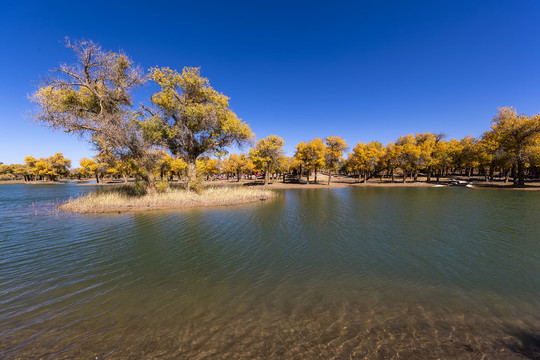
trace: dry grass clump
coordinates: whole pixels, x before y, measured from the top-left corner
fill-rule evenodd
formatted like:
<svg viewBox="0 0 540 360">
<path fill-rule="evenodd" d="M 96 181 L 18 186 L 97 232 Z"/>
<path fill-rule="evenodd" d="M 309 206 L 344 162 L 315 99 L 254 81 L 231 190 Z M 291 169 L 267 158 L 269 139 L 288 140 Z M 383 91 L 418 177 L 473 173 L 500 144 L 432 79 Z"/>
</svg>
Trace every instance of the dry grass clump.
<svg viewBox="0 0 540 360">
<path fill-rule="evenodd" d="M 158 209 L 167 209 L 191 207 L 201 207 L 231 205 L 270 199 L 276 196 L 275 192 L 269 190 L 240 187 L 209 187 L 198 193 L 178 188 L 169 188 L 155 194 L 149 194 L 141 196 L 136 195 L 132 186 L 124 185 L 105 188 L 73 200 L 60 206 L 62 210 L 80 213 L 130 212 L 135 211 L 142 211 Z"/>
</svg>

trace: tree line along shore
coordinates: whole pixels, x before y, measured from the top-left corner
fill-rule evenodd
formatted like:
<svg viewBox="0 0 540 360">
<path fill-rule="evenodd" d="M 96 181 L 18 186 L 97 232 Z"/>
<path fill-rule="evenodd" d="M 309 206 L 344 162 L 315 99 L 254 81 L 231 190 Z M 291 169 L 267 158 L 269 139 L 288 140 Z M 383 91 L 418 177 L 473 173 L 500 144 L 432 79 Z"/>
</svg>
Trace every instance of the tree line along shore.
<svg viewBox="0 0 540 360">
<path fill-rule="evenodd" d="M 393 182 L 447 182 L 449 178 L 458 178 L 478 181 L 508 183 L 511 178 L 514 185 L 519 183 L 516 163 L 508 151 L 491 147 L 489 140 L 493 134 L 487 131 L 484 136 L 478 139 L 468 136 L 460 140 L 445 140 L 439 135 L 428 133 L 404 136 L 384 146 L 380 142 L 358 143 L 347 156 L 343 156 L 348 146 L 341 137 L 316 138 L 310 142 L 297 144 L 295 156 L 289 157 L 282 154 L 283 140 L 273 135 L 263 139 L 247 153 L 212 158 L 204 156 L 196 160 L 197 176 L 207 181 L 222 180 L 256 180 L 264 177 L 266 185 L 270 179 L 286 183 L 318 184 L 317 174 L 323 173 L 324 182 L 330 185 L 332 174 L 342 183 Z M 46 181 L 55 181 L 61 179 L 82 180 L 95 179 L 97 183 L 104 181 L 126 181 L 137 178 L 136 168 L 132 162 L 115 157 L 112 153 L 101 152 L 91 159 L 81 158 L 78 168 L 70 169 L 72 161 L 64 158 L 61 152 L 50 157 L 37 159 L 31 156 L 25 158 L 25 164 L 0 165 L 0 180 Z M 168 182 L 187 182 L 188 162 L 160 150 L 156 163 L 152 170 L 154 178 L 159 180 L 155 186 L 160 189 L 166 187 Z M 529 183 L 539 182 L 540 148 L 537 142 L 525 149 L 524 179 Z"/>
<path fill-rule="evenodd" d="M 390 179 L 394 182 L 417 181 L 420 175 L 428 182 L 438 182 L 444 177 L 459 175 L 469 177 L 480 176 L 487 182 L 498 180 L 506 182 L 511 178 L 514 185 L 523 186 L 526 181 L 537 181 L 540 170 L 540 115 L 527 116 L 510 107 L 500 107 L 491 122 L 491 128 L 479 137 L 446 140 L 444 135 L 430 132 L 405 135 L 385 145 L 377 141 L 367 143 L 359 142 L 350 149 L 344 139 L 337 136 L 318 138 L 297 144 L 295 154 L 290 157 L 284 155 L 282 138 L 272 134 L 255 143 L 255 137 L 248 124 L 241 120 L 229 107 L 228 97 L 213 89 L 207 79 L 201 76 L 199 68 L 185 67 L 181 72 L 165 67 L 155 67 L 143 72 L 126 54 L 103 50 L 100 45 L 91 41 L 73 41 L 66 39 L 65 45 L 75 54 L 75 62 L 54 68 L 30 98 L 35 105 L 31 117 L 40 124 L 80 136 L 92 144 L 98 154 L 92 159 L 81 159 L 78 168 L 70 170 L 71 162 L 58 153 L 48 158 L 27 157 L 24 164 L 0 165 L 0 179 L 48 180 L 53 181 L 62 177 L 81 178 L 94 177 L 98 182 L 104 177 L 127 179 L 134 177 L 142 195 L 167 190 L 170 180 L 181 179 L 186 189 L 199 191 L 205 179 L 233 177 L 238 180 L 264 174 L 264 184 L 268 184 L 271 178 L 289 182 L 318 183 L 318 173 L 324 173 L 329 186 L 334 175 L 356 177 L 356 182 Z M 133 101 L 136 90 L 149 81 L 158 89 L 149 98 L 136 106 Z M 232 146 L 244 147 L 252 145 L 250 150 L 242 154 L 226 154 Z"/>
</svg>

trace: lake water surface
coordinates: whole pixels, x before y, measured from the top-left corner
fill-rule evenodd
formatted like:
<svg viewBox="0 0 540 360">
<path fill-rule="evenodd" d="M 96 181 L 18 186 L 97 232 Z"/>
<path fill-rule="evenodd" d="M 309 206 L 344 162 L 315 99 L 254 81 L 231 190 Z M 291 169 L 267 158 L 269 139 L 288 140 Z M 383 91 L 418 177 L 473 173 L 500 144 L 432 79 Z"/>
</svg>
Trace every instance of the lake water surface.
<svg viewBox="0 0 540 360">
<path fill-rule="evenodd" d="M 109 215 L 79 215 L 57 211 L 57 205 L 94 187 L 69 185 L 0 185 L 0 358 L 106 358 L 181 358 L 200 359 L 307 358 L 499 359 L 540 358 L 540 192 L 487 190 L 460 188 L 358 188 L 283 190 L 277 200 L 231 207 Z"/>
</svg>

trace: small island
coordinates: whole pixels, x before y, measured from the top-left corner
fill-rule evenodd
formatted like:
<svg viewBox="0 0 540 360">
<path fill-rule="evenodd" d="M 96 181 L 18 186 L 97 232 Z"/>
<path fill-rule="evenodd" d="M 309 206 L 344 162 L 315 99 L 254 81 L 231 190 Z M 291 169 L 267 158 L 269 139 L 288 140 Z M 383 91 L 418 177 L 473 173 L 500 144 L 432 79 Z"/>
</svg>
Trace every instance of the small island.
<svg viewBox="0 0 540 360">
<path fill-rule="evenodd" d="M 214 187 L 206 188 L 202 192 L 186 191 L 182 188 L 173 188 L 151 194 L 141 196 L 135 195 L 133 186 L 112 186 L 100 191 L 94 192 L 64 204 L 58 207 L 62 210 L 80 213 L 109 213 L 136 212 L 152 210 L 163 210 L 183 208 L 234 205 L 271 199 L 277 195 L 273 191 L 258 189 L 235 187 Z"/>
</svg>

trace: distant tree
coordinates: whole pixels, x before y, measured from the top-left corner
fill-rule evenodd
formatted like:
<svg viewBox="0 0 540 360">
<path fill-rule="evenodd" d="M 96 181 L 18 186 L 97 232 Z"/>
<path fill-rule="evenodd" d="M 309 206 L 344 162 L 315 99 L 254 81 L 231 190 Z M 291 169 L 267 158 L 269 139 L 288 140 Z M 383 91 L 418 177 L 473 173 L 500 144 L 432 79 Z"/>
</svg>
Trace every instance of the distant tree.
<svg viewBox="0 0 540 360">
<path fill-rule="evenodd" d="M 508 153 L 511 157 L 514 164 L 516 164 L 517 172 L 514 181 L 514 185 L 524 185 L 525 179 L 525 169 L 528 149 L 538 144 L 540 135 L 540 115 L 528 116 L 517 113 L 514 107 L 503 107 L 498 109 L 497 115 L 493 118 L 492 122 L 491 131 L 485 137 L 497 143 L 499 148 Z"/>
<path fill-rule="evenodd" d="M 79 161 L 80 167 L 78 171 L 80 176 L 83 177 L 89 177 L 94 176 L 96 179 L 96 181 L 99 185 L 100 181 L 99 177 L 101 172 L 100 166 L 101 168 L 101 164 L 97 161 L 93 159 L 89 159 L 84 157 Z"/>
<path fill-rule="evenodd" d="M 53 180 L 55 177 L 54 169 L 51 163 L 49 162 L 44 158 L 39 158 L 35 163 L 33 168 L 32 169 L 33 173 L 41 180 L 46 180 L 44 179 Z"/>
<path fill-rule="evenodd" d="M 26 181 L 28 181 L 31 174 L 26 165 L 22 164 L 12 164 L 11 167 L 13 175 L 17 178 L 22 178 Z"/>
<path fill-rule="evenodd" d="M 282 181 L 285 182 L 286 174 L 287 174 L 291 171 L 293 167 L 294 159 L 283 155 L 278 160 L 273 168 L 273 171 L 275 171 L 277 177 L 277 174 L 279 174 L 282 176 Z"/>
<path fill-rule="evenodd" d="M 160 177 L 163 182 L 164 179 L 168 179 L 171 169 L 173 158 L 174 157 L 170 156 L 167 152 L 163 151 L 159 151 L 160 156 L 156 164 L 154 169 L 154 173 L 155 175 Z"/>
<path fill-rule="evenodd" d="M 107 174 L 113 177 L 123 177 L 125 182 L 127 182 L 127 177 L 131 176 L 134 171 L 133 161 L 131 159 L 124 157 L 119 157 L 112 152 L 107 150 L 103 150 L 95 156 L 95 160 L 102 165 L 101 177 Z"/>
<path fill-rule="evenodd" d="M 240 155 L 244 158 L 244 161 L 242 163 L 241 173 L 245 174 L 246 175 L 252 175 L 254 171 L 254 165 L 252 159 L 248 156 L 244 154 Z"/>
<path fill-rule="evenodd" d="M 395 180 L 395 170 L 399 165 L 399 148 L 395 142 L 391 142 L 386 145 L 383 156 L 381 160 L 385 167 L 389 172 L 391 177 L 391 181 L 394 182 Z"/>
<path fill-rule="evenodd" d="M 231 154 L 228 158 L 226 162 L 226 172 L 235 174 L 237 182 L 239 182 L 242 173 L 246 173 L 245 170 L 250 170 L 250 166 L 247 163 L 252 161 L 244 154 L 236 155 L 238 154 Z M 251 162 L 251 171 L 253 170 L 253 165 Z"/>
<path fill-rule="evenodd" d="M 173 160 L 171 164 L 171 171 L 172 175 L 176 174 L 179 179 L 186 171 L 188 167 L 188 165 L 183 159 L 177 158 L 173 158 Z"/>
<path fill-rule="evenodd" d="M 0 161 L 0 179 L 11 179 L 12 171 L 11 167 L 8 165 L 3 165 L 2 161 L 1 163 Z"/>
<path fill-rule="evenodd" d="M 189 189 L 196 173 L 196 160 L 203 155 L 211 155 L 234 143 L 240 146 L 252 139 L 253 135 L 249 126 L 243 122 L 237 116 L 229 107 L 228 97 L 219 93 L 210 86 L 208 79 L 201 76 L 199 68 L 185 67 L 181 74 L 168 68 L 152 68 L 150 78 L 159 85 L 160 91 L 152 95 L 152 109 L 144 107 L 147 114 L 146 122 L 141 123 L 147 138 L 154 143 L 168 148 L 174 156 L 180 157 L 188 163 L 188 183 L 187 188 Z"/>
<path fill-rule="evenodd" d="M 384 162 L 385 149 L 381 142 L 376 141 L 365 144 L 361 141 L 354 147 L 352 152 L 349 156 L 349 164 L 356 172 L 364 174 L 364 183 L 368 182 L 368 178 L 379 173 L 383 168 Z"/>
<path fill-rule="evenodd" d="M 250 156 L 254 166 L 265 170 L 265 177 L 264 184 L 267 185 L 269 181 L 270 170 L 279 160 L 282 155 L 283 157 L 283 149 L 284 141 L 282 138 L 275 135 L 268 135 L 266 138 L 259 140 L 256 146 L 250 150 Z"/>
<path fill-rule="evenodd" d="M 24 160 L 29 174 L 28 175 L 28 180 L 33 181 L 31 180 L 35 180 L 35 174 L 36 176 L 34 169 L 35 169 L 35 165 L 38 160 L 35 158 L 31 156 L 27 156 Z"/>
<path fill-rule="evenodd" d="M 429 132 L 424 133 L 417 133 L 415 136 L 415 143 L 419 151 L 419 158 L 416 164 L 416 167 L 414 175 L 414 181 L 417 181 L 418 175 L 419 170 L 425 170 L 427 177 L 427 182 L 431 182 L 431 175 L 432 169 L 434 165 L 435 160 L 433 156 L 435 149 L 436 144 L 442 139 L 443 135 L 441 134 L 436 135 L 436 134 Z"/>
<path fill-rule="evenodd" d="M 204 172 L 207 177 L 207 180 L 214 177 L 215 175 L 219 174 L 220 170 L 219 163 L 216 159 L 210 159 L 212 158 L 205 160 L 205 163 Z"/>
<path fill-rule="evenodd" d="M 328 170 L 328 186 L 331 182 L 332 171 L 336 170 L 343 154 L 343 153 L 347 148 L 347 143 L 341 137 L 337 136 L 330 136 L 325 139 L 326 146 L 325 153 L 325 166 Z"/>
<path fill-rule="evenodd" d="M 296 151 L 295 156 L 303 165 L 307 172 L 307 179 L 306 184 L 309 184 L 309 175 L 310 171 L 314 171 L 314 180 L 317 184 L 317 171 L 324 167 L 325 161 L 325 145 L 323 141 L 319 138 L 315 138 L 310 142 L 306 143 L 302 142 L 296 146 Z"/>
<path fill-rule="evenodd" d="M 478 150 L 477 141 L 472 135 L 468 135 L 460 140 L 461 149 L 460 154 L 460 165 L 464 166 L 467 177 L 469 178 L 473 175 L 473 171 L 475 167 L 479 165 L 478 156 Z"/>
<path fill-rule="evenodd" d="M 384 160 L 385 150 L 383 144 L 377 141 L 372 141 L 367 144 L 365 153 L 366 157 L 366 169 L 370 176 L 374 176 L 379 174 L 383 169 L 384 165 L 383 158 Z M 367 176 L 365 180 L 367 183 Z"/>
<path fill-rule="evenodd" d="M 431 164 L 431 169 L 435 170 L 436 176 L 436 182 L 438 183 L 444 171 L 450 167 L 452 159 L 450 149 L 450 142 L 443 140 L 439 140 L 435 145 L 433 150 Z"/>
<path fill-rule="evenodd" d="M 46 159 L 51 164 L 52 168 L 52 180 L 56 180 L 57 177 L 62 176 L 68 176 L 70 173 L 69 169 L 71 166 L 71 160 L 64 158 L 63 153 L 56 153 L 52 156 Z"/>
<path fill-rule="evenodd" d="M 411 134 L 404 136 L 400 137 L 396 142 L 397 150 L 399 154 L 399 159 L 400 167 L 403 172 L 403 182 L 405 183 L 409 174 L 411 177 L 416 171 L 418 167 L 421 162 L 421 149 L 417 145 L 415 136 Z"/>
</svg>

